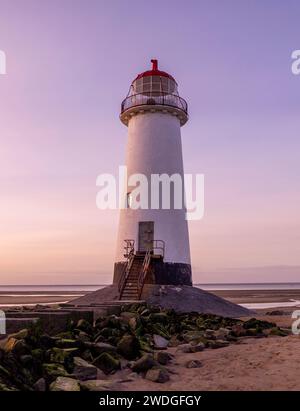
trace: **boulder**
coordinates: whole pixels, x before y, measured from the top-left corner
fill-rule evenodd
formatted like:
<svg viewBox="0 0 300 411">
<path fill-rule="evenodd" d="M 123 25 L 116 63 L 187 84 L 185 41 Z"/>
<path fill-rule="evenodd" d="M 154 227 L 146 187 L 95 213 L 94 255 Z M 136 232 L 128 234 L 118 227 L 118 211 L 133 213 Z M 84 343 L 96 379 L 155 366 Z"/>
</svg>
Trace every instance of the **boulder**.
<svg viewBox="0 0 300 411">
<path fill-rule="evenodd" d="M 120 354 L 124 357 L 129 360 L 135 359 L 138 356 L 140 348 L 139 340 L 134 336 L 130 335 L 124 335 L 120 340 L 117 345 L 117 349 Z"/>
<path fill-rule="evenodd" d="M 154 347 L 157 349 L 166 349 L 168 345 L 169 341 L 165 338 L 159 335 L 155 334 L 153 335 Z"/>
<path fill-rule="evenodd" d="M 105 352 L 111 353 L 115 353 L 117 350 L 118 349 L 114 346 L 110 344 L 102 342 L 93 343 L 91 342 L 85 342 L 84 344 L 85 348 L 90 349 L 93 354 L 98 355 L 99 355 Z"/>
<path fill-rule="evenodd" d="M 50 386 L 50 391 L 80 391 L 80 386 L 77 380 L 67 377 L 58 377 Z"/>
<path fill-rule="evenodd" d="M 158 362 L 158 363 L 162 365 L 166 365 L 171 361 L 172 357 L 170 354 L 164 351 L 159 351 L 154 353 L 154 360 Z"/>
<path fill-rule="evenodd" d="M 102 372 L 98 368 L 79 357 L 74 357 L 74 366 L 72 374 L 76 379 L 81 381 L 92 380 L 99 378 Z"/>
<path fill-rule="evenodd" d="M 119 369 L 120 367 L 120 361 L 112 356 L 112 355 L 106 352 L 104 352 L 98 356 L 93 362 L 94 365 L 102 370 L 105 374 L 109 374 Z"/>
<path fill-rule="evenodd" d="M 73 364 L 73 357 L 77 355 L 79 350 L 76 348 L 67 348 L 63 349 L 55 347 L 49 351 L 50 357 L 50 362 L 53 363 L 57 363 L 62 364 L 67 368 L 71 368 Z"/>
<path fill-rule="evenodd" d="M 155 382 L 160 383 L 164 383 L 168 381 L 170 379 L 169 374 L 167 370 L 163 368 L 153 368 L 149 370 L 148 370 L 145 376 L 146 379 Z"/>
<path fill-rule="evenodd" d="M 145 354 L 139 359 L 133 363 L 132 367 L 131 367 L 133 372 L 137 372 L 138 373 L 147 371 L 155 365 L 157 364 L 152 355 L 148 354 Z"/>
<path fill-rule="evenodd" d="M 54 364 L 46 363 L 42 365 L 43 371 L 46 378 L 51 381 L 60 376 L 69 376 L 68 372 L 66 370 L 63 365 L 59 364 Z"/>
</svg>

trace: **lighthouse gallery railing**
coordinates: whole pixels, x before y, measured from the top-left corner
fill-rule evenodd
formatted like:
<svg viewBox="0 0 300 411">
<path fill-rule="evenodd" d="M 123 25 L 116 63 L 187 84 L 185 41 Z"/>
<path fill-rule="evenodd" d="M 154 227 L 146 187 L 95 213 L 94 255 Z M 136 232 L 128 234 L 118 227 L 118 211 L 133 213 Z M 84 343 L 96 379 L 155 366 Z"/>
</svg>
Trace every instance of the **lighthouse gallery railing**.
<svg viewBox="0 0 300 411">
<path fill-rule="evenodd" d="M 148 94 L 150 95 L 140 94 L 129 95 L 122 103 L 121 106 L 121 113 L 133 107 L 139 106 L 154 105 L 160 105 L 174 107 L 183 110 L 187 114 L 188 110 L 188 106 L 186 101 L 182 98 L 177 95 L 173 94 L 159 95 L 159 96 Z"/>
</svg>

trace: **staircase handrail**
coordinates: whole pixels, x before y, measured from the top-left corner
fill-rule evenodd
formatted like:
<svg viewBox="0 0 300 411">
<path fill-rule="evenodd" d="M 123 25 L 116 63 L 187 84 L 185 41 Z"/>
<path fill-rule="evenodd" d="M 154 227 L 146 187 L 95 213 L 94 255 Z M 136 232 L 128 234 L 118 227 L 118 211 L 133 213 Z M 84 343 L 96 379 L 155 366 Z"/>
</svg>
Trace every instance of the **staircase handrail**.
<svg viewBox="0 0 300 411">
<path fill-rule="evenodd" d="M 144 284 L 150 266 L 152 251 L 153 250 L 149 249 L 148 250 L 145 255 L 142 268 L 138 277 L 138 298 L 140 299 Z"/>
<path fill-rule="evenodd" d="M 134 252 L 134 248 L 131 248 L 128 255 L 127 260 L 124 267 L 122 274 L 121 274 L 118 286 L 118 289 L 121 297 L 122 294 L 132 265 L 134 258 L 135 254 Z"/>
</svg>

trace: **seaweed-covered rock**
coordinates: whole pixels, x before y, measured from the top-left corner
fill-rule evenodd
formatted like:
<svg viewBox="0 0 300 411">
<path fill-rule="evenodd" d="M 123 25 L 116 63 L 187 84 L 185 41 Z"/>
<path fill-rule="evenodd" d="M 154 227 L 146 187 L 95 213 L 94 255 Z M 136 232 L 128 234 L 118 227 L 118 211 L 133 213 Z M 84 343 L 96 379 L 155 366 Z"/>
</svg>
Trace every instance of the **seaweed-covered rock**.
<svg viewBox="0 0 300 411">
<path fill-rule="evenodd" d="M 134 336 L 132 335 L 124 335 L 120 340 L 118 343 L 117 347 L 117 351 L 123 356 L 127 359 L 130 360 L 134 359 L 138 356 L 140 348 L 139 340 Z"/>
<path fill-rule="evenodd" d="M 148 354 L 146 354 L 141 357 L 141 358 L 134 362 L 131 368 L 132 368 L 132 371 L 139 373 L 139 372 L 143 372 L 147 371 L 151 368 L 157 364 L 152 355 Z"/>
<path fill-rule="evenodd" d="M 120 361 L 112 356 L 112 355 L 106 352 L 104 352 L 98 356 L 93 362 L 94 365 L 102 370 L 105 374 L 109 374 L 119 369 L 120 367 Z"/>
<path fill-rule="evenodd" d="M 51 381 L 55 379 L 60 376 L 69 376 L 69 374 L 66 370 L 63 365 L 59 364 L 44 363 L 42 367 L 43 368 L 43 372 L 46 379 Z"/>
<path fill-rule="evenodd" d="M 90 334 L 93 332 L 93 328 L 91 324 L 86 320 L 84 319 L 80 319 L 77 324 L 75 328 L 81 331 L 84 331 L 85 333 Z"/>
<path fill-rule="evenodd" d="M 51 349 L 49 353 L 50 357 L 50 362 L 55 363 L 62 364 L 68 369 L 72 368 L 73 362 L 73 357 L 77 355 L 78 353 L 78 349 L 76 348 L 65 348 L 63 349 L 55 347 Z"/>
</svg>

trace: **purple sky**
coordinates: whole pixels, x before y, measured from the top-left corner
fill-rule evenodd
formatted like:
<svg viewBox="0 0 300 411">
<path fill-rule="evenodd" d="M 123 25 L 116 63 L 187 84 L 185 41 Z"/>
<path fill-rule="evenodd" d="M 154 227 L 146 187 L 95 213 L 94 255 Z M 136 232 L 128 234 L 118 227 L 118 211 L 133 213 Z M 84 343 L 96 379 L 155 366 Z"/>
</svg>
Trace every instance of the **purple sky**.
<svg viewBox="0 0 300 411">
<path fill-rule="evenodd" d="M 300 48 L 300 5 L 298 1 L 162 1 L 42 0 L 0 0 L 0 47 L 7 55 L 7 75 L 0 78 L 0 284 L 108 283 L 111 279 L 119 212 L 98 211 L 95 204 L 97 174 L 105 172 L 116 173 L 118 166 L 123 164 L 127 130 L 118 119 L 120 104 L 136 74 L 149 68 L 151 58 L 158 58 L 160 68 L 172 74 L 179 84 L 179 92 L 189 103 L 190 121 L 182 130 L 185 172 L 205 173 L 205 216 L 203 220 L 190 223 L 191 246 L 194 282 L 300 281 L 300 219 L 299 214 L 300 184 L 300 77 L 291 73 L 291 52 Z"/>
</svg>

